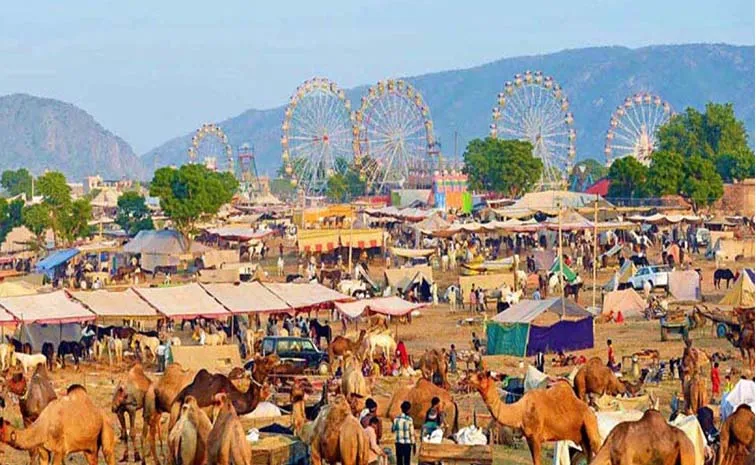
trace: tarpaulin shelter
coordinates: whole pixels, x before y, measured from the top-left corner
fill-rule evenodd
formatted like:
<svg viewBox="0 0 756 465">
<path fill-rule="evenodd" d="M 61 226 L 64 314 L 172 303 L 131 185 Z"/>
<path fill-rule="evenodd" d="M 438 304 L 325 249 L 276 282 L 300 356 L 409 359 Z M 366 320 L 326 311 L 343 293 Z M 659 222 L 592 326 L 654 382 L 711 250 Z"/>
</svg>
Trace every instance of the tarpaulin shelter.
<svg viewBox="0 0 756 465">
<path fill-rule="evenodd" d="M 0 298 L 0 307 L 21 322 L 25 324 L 37 323 L 44 324 L 59 324 L 90 321 L 95 319 L 95 315 L 79 303 L 69 298 L 65 291 L 60 290 L 54 292 L 34 295 Z"/>
<path fill-rule="evenodd" d="M 36 294 L 36 289 L 32 284 L 21 281 L 4 281 L 0 283 L 0 297 L 10 297 L 28 295 Z"/>
<path fill-rule="evenodd" d="M 674 299 L 678 301 L 701 301 L 701 290 L 700 275 L 695 270 L 679 271 L 669 271 L 668 278 L 668 284 L 669 292 Z"/>
<path fill-rule="evenodd" d="M 345 295 L 317 283 L 264 283 L 265 287 L 288 305 L 294 311 L 306 311 L 324 308 L 332 308 L 334 302 L 348 301 L 353 299 L 349 296 Z"/>
<path fill-rule="evenodd" d="M 646 307 L 646 303 L 642 297 L 636 293 L 632 288 L 609 292 L 604 297 L 602 309 L 602 314 L 607 315 L 612 314 L 617 315 L 620 311 L 625 318 L 641 318 L 645 315 L 643 313 Z"/>
<path fill-rule="evenodd" d="M 137 293 L 161 314 L 169 318 L 195 318 L 199 317 L 212 319 L 228 317 L 232 315 L 219 303 L 212 297 L 197 283 L 183 285 L 157 288 L 133 288 Z"/>
<path fill-rule="evenodd" d="M 637 270 L 634 264 L 631 260 L 627 259 L 619 269 L 617 273 L 611 277 L 609 281 L 603 286 L 603 290 L 607 292 L 613 291 L 615 288 L 615 283 L 617 287 L 621 284 L 628 282 L 631 277 L 635 274 Z"/>
<path fill-rule="evenodd" d="M 209 250 L 207 247 L 195 241 L 190 244 L 180 233 L 174 230 L 150 230 L 148 231 L 140 231 L 133 239 L 123 246 L 123 252 L 133 254 L 141 254 L 140 268 L 151 271 L 158 266 L 178 266 L 183 256 L 188 254 L 195 255 L 201 255 Z"/>
<path fill-rule="evenodd" d="M 113 319 L 153 319 L 161 316 L 143 299 L 131 288 L 124 291 L 111 291 L 105 290 L 70 292 L 69 294 L 73 299 L 81 303 L 99 318 L 104 319 L 110 318 Z"/>
<path fill-rule="evenodd" d="M 564 280 L 568 283 L 574 282 L 577 277 L 577 275 L 570 267 L 565 264 L 560 265 L 560 261 L 563 259 L 557 258 L 554 262 L 549 271 L 550 274 L 557 274 L 561 272 L 563 274 Z"/>
<path fill-rule="evenodd" d="M 52 252 L 46 257 L 38 262 L 37 261 L 36 268 L 37 272 L 45 274 L 50 278 L 53 278 L 55 269 L 66 264 L 72 258 L 79 254 L 79 250 L 74 248 L 63 249 Z"/>
<path fill-rule="evenodd" d="M 430 234 L 436 231 L 443 230 L 449 227 L 450 223 L 442 218 L 439 214 L 434 214 L 415 224 L 415 228 L 419 230 L 425 234 Z"/>
<path fill-rule="evenodd" d="M 495 355 L 531 356 L 540 351 L 545 352 L 569 351 L 592 348 L 594 344 L 593 317 L 590 313 L 574 302 L 564 298 L 551 298 L 543 300 L 525 300 L 496 315 L 486 326 L 487 340 L 487 354 Z"/>
<path fill-rule="evenodd" d="M 546 270 L 550 269 L 554 262 L 556 254 L 553 250 L 536 250 L 531 253 L 535 261 L 536 270 Z"/>
<path fill-rule="evenodd" d="M 0 253 L 14 253 L 29 250 L 32 242 L 36 240 L 36 236 L 27 228 L 24 226 L 18 226 L 9 231 L 6 236 L 4 241 L 0 245 Z"/>
<path fill-rule="evenodd" d="M 721 421 L 723 422 L 736 410 L 738 406 L 745 404 L 750 405 L 753 410 L 756 410 L 756 384 L 754 381 L 746 379 L 740 379 L 731 391 L 727 395 L 722 398 L 720 405 L 720 413 Z"/>
<path fill-rule="evenodd" d="M 34 323 L 32 324 L 23 324 L 18 329 L 17 339 L 23 344 L 30 344 L 33 352 L 41 352 L 42 346 L 45 342 L 51 343 L 56 353 L 61 341 L 70 341 L 77 342 L 81 340 L 82 334 L 82 326 L 78 323 L 48 324 L 42 324 Z"/>
<path fill-rule="evenodd" d="M 745 240 L 718 238 L 711 250 L 707 251 L 707 256 L 714 257 L 715 255 L 719 255 L 725 260 L 731 261 L 740 256 L 745 257 L 754 257 L 754 240 Z"/>
<path fill-rule="evenodd" d="M 427 257 L 435 253 L 435 249 L 411 249 L 405 248 L 391 247 L 391 253 L 396 256 L 406 258 L 410 258 Z"/>
<path fill-rule="evenodd" d="M 217 236 L 222 239 L 230 241 L 240 242 L 244 242 L 257 239 L 262 239 L 273 233 L 270 231 L 257 231 L 253 228 L 245 226 L 224 226 L 226 227 L 214 228 L 210 228 L 206 229 L 206 232 L 211 235 Z"/>
<path fill-rule="evenodd" d="M 386 269 L 384 273 L 386 285 L 394 289 L 400 288 L 399 284 L 405 280 L 414 278 L 419 273 L 420 273 L 432 282 L 433 276 L 432 268 L 427 265 L 423 266 L 420 266 Z"/>
<path fill-rule="evenodd" d="M 596 196 L 588 194 L 568 191 L 544 191 L 528 193 L 518 200 L 511 206 L 495 210 L 496 214 L 510 218 L 521 218 L 529 215 L 525 212 L 529 212 L 530 215 L 540 212 L 548 214 L 557 214 L 559 208 L 569 208 L 574 209 L 593 208 L 596 200 Z M 598 198 L 599 208 L 606 208 L 614 206 L 604 199 Z"/>
<path fill-rule="evenodd" d="M 738 277 L 733 286 L 722 299 L 719 303 L 721 305 L 731 306 L 735 308 L 754 308 L 754 269 L 742 269 Z"/>
<path fill-rule="evenodd" d="M 299 230 L 297 237 L 299 251 L 312 252 L 329 252 L 340 247 L 349 247 L 351 242 L 354 248 L 365 249 L 363 248 L 382 247 L 383 243 L 383 230 L 379 229 L 321 229 L 317 230 Z"/>
<path fill-rule="evenodd" d="M 225 307 L 234 314 L 260 313 L 270 313 L 287 312 L 292 309 L 287 303 L 259 282 L 252 282 L 239 284 L 221 283 L 205 284 L 201 286 Z"/>
<path fill-rule="evenodd" d="M 239 249 L 210 249 L 203 254 L 203 263 L 206 268 L 220 268 L 225 263 L 239 263 Z"/>
<path fill-rule="evenodd" d="M 351 302 L 337 302 L 335 305 L 336 309 L 346 316 L 352 318 L 358 317 L 366 311 L 393 316 L 403 316 L 413 311 L 426 306 L 426 304 L 409 302 L 396 296 L 379 297 Z"/>
<path fill-rule="evenodd" d="M 514 289 L 514 275 L 510 272 L 505 273 L 470 276 L 459 276 L 460 291 L 462 294 L 462 300 L 464 304 L 469 304 L 470 300 L 470 294 L 473 284 L 476 289 L 481 288 L 487 291 L 500 288 L 506 284 L 510 289 Z"/>
</svg>

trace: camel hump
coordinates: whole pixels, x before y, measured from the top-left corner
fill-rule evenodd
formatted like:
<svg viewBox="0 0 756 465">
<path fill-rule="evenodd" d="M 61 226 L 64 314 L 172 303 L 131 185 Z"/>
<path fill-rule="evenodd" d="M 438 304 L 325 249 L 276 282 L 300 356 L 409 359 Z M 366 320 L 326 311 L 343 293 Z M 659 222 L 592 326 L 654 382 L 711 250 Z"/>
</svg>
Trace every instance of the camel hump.
<svg viewBox="0 0 756 465">
<path fill-rule="evenodd" d="M 645 411 L 640 421 L 646 421 L 648 422 L 666 426 L 667 424 L 666 420 L 660 412 L 656 410 L 649 409 Z"/>
<path fill-rule="evenodd" d="M 71 384 L 67 389 L 66 394 L 69 395 L 73 394 L 77 392 L 81 392 L 85 394 L 87 393 L 87 391 L 85 387 L 79 384 Z"/>
<path fill-rule="evenodd" d="M 752 409 L 750 405 L 746 404 L 741 404 L 736 408 L 735 412 L 742 410 L 748 410 L 746 411 L 752 412 Z"/>
</svg>

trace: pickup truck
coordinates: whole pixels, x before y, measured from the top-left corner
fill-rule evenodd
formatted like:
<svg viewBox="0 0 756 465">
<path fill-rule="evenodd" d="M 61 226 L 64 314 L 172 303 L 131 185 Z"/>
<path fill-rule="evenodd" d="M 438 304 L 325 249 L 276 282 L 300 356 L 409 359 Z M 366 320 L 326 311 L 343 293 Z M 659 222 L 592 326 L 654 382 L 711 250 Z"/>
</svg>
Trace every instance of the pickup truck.
<svg viewBox="0 0 756 465">
<path fill-rule="evenodd" d="M 303 369 L 314 372 L 327 374 L 329 370 L 328 359 L 328 354 L 319 350 L 315 345 L 310 338 L 287 336 L 268 336 L 263 338 L 262 343 L 262 355 L 277 354 L 282 362 L 293 363 L 297 365 L 302 365 Z M 245 369 L 252 370 L 254 365 L 254 360 L 250 360 L 245 365 Z"/>
<path fill-rule="evenodd" d="M 660 265 L 653 265 L 639 268 L 634 275 L 627 281 L 632 285 L 635 290 L 643 290 L 644 283 L 649 282 L 651 283 L 652 288 L 663 287 L 668 287 L 669 278 L 669 273 L 671 270 L 668 266 Z"/>
</svg>

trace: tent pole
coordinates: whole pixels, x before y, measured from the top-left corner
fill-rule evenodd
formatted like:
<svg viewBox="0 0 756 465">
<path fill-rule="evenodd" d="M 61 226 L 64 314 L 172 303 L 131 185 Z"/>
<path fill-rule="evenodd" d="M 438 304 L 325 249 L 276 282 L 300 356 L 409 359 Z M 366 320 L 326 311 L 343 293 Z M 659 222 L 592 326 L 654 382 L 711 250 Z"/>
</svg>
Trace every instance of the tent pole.
<svg viewBox="0 0 756 465">
<path fill-rule="evenodd" d="M 594 203 L 594 217 L 593 240 L 593 260 L 592 269 L 593 275 L 592 298 L 592 309 L 595 309 L 596 305 L 596 292 L 597 270 L 598 259 L 597 250 L 598 221 L 598 193 L 596 196 Z"/>
<path fill-rule="evenodd" d="M 561 200 L 557 200 L 558 212 L 558 249 L 559 271 L 559 282 L 560 286 L 559 293 L 559 297 L 561 298 L 562 306 L 562 318 L 565 313 L 564 284 L 563 275 L 564 277 L 563 268 L 564 263 L 563 254 L 562 229 L 562 209 Z"/>
</svg>

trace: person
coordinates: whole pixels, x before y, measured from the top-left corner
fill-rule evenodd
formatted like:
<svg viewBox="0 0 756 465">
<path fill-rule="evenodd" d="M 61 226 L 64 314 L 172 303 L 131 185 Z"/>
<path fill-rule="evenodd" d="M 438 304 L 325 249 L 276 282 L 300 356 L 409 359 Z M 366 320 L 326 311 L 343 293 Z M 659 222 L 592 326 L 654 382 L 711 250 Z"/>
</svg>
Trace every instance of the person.
<svg viewBox="0 0 756 465">
<path fill-rule="evenodd" d="M 537 354 L 536 355 L 535 362 L 535 366 L 540 372 L 545 373 L 545 357 L 543 352 L 539 350 Z"/>
<path fill-rule="evenodd" d="M 456 349 L 455 344 L 451 344 L 450 348 L 449 357 L 449 368 L 451 373 L 456 373 L 457 371 L 457 353 Z"/>
<path fill-rule="evenodd" d="M 401 368 L 405 368 L 409 366 L 409 362 L 408 353 L 405 345 L 403 341 L 399 341 L 397 345 L 396 353 L 396 357 L 400 360 L 401 364 Z"/>
<path fill-rule="evenodd" d="M 470 292 L 470 310 L 471 312 L 476 310 L 477 308 L 477 293 L 474 285 L 473 285 Z"/>
<path fill-rule="evenodd" d="M 284 254 L 284 246 L 282 241 L 280 244 L 279 242 L 279 257 L 282 258 Z"/>
<path fill-rule="evenodd" d="M 614 350 L 612 344 L 612 340 L 608 338 L 607 343 L 607 365 L 610 369 L 615 370 L 616 366 L 616 360 Z"/>
<path fill-rule="evenodd" d="M 431 401 L 431 406 L 426 413 L 425 420 L 422 428 L 423 436 L 429 435 L 443 424 L 443 414 L 440 409 L 440 399 L 437 397 L 433 397 Z"/>
<path fill-rule="evenodd" d="M 716 400 L 720 393 L 720 379 L 719 364 L 718 362 L 714 362 L 710 375 L 711 379 L 712 389 L 712 401 Z"/>
<path fill-rule="evenodd" d="M 539 289 L 535 289 L 535 290 L 532 295 L 532 300 L 542 300 L 541 294 Z"/>
<path fill-rule="evenodd" d="M 480 340 L 474 331 L 472 334 L 472 344 L 476 352 L 479 352 L 482 345 Z"/>
<path fill-rule="evenodd" d="M 165 342 L 161 340 L 157 348 L 157 352 L 158 372 L 164 372 L 166 363 L 165 362 L 165 355 L 166 349 Z"/>
<path fill-rule="evenodd" d="M 485 312 L 485 292 L 483 288 L 479 287 L 477 291 L 476 299 L 478 304 L 478 308 L 477 306 L 479 312 Z"/>
<path fill-rule="evenodd" d="M 411 407 L 411 403 L 407 401 L 403 401 L 400 407 L 402 413 L 393 420 L 391 431 L 395 434 L 395 445 L 397 465 L 410 465 L 412 452 L 416 452 L 416 448 L 413 419 L 409 414 Z"/>
<path fill-rule="evenodd" d="M 365 403 L 365 407 L 360 414 L 359 420 L 363 428 L 368 427 L 372 418 L 378 418 L 377 410 L 378 406 L 374 399 L 368 398 Z M 382 427 L 380 423 L 376 426 L 376 434 L 379 439 L 382 435 Z"/>
<path fill-rule="evenodd" d="M 382 463 L 386 454 L 381 448 L 379 444 L 377 431 L 380 426 L 380 419 L 375 416 L 371 416 L 367 426 L 363 426 L 368 438 L 369 443 L 368 460 L 368 465 L 378 465 Z"/>
<path fill-rule="evenodd" d="M 723 395 L 725 395 L 732 391 L 734 387 L 733 383 L 732 383 L 730 375 L 729 374 L 725 376 L 725 382 L 723 391 Z"/>
<path fill-rule="evenodd" d="M 283 255 L 278 256 L 277 265 L 277 273 L 279 277 L 284 276 L 284 262 Z"/>
</svg>

